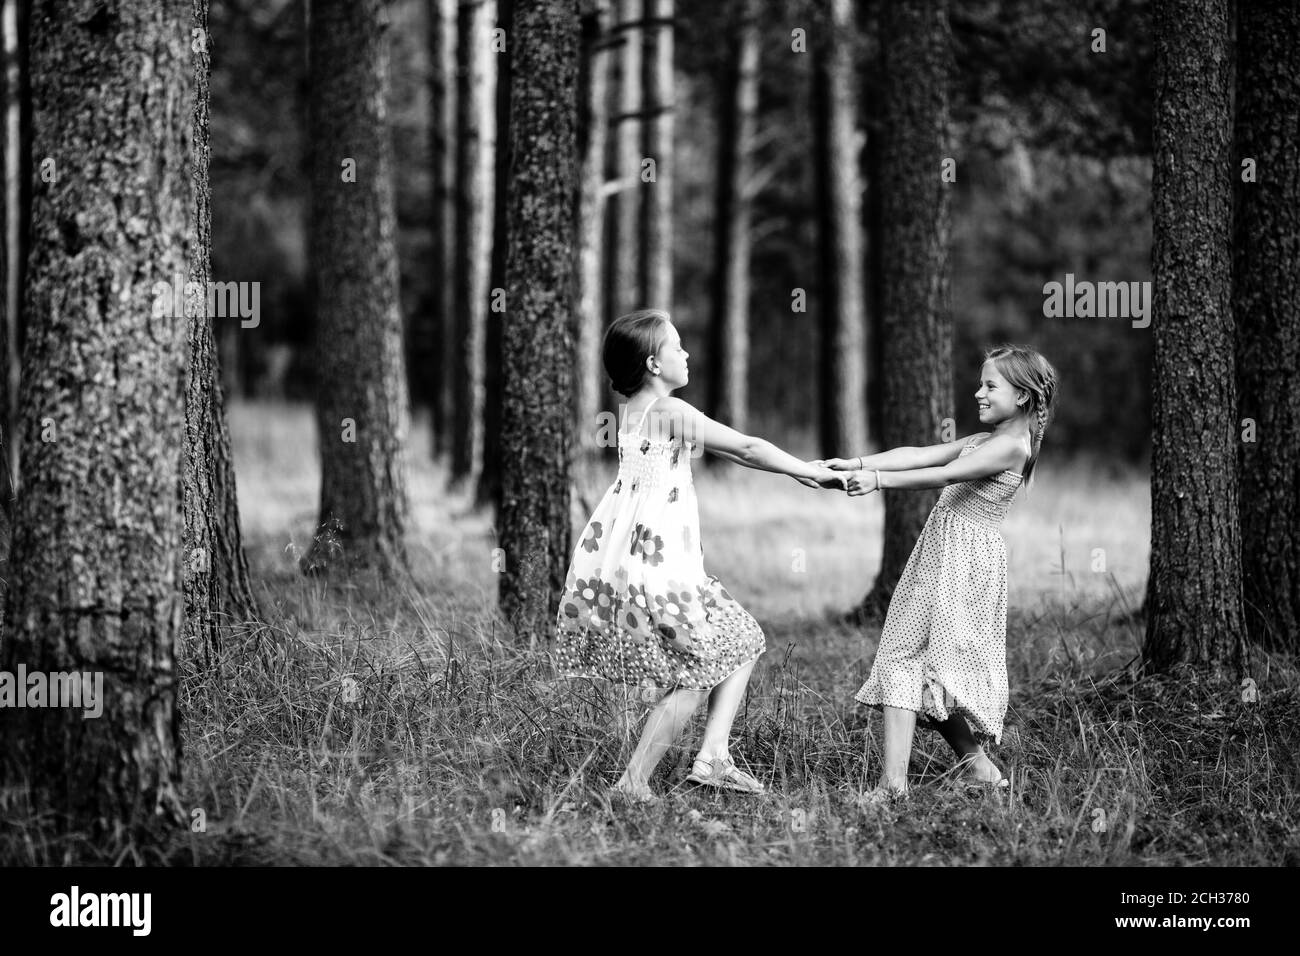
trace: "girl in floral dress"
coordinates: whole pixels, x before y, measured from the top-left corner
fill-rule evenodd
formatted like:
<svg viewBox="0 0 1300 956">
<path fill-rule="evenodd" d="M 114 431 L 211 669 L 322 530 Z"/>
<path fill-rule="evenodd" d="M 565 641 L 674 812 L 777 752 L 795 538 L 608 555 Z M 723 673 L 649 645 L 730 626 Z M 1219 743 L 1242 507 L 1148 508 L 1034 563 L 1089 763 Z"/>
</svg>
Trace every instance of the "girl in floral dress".
<svg viewBox="0 0 1300 956">
<path fill-rule="evenodd" d="M 619 470 L 582 532 L 568 571 L 557 620 L 555 658 L 562 676 L 600 678 L 664 692 L 649 714 L 637 747 L 614 791 L 637 800 L 655 799 L 647 780 L 701 703 L 709 701 L 704 738 L 688 782 L 761 794 L 763 784 L 734 764 L 728 748 L 732 723 L 756 659 L 765 649 L 764 634 L 754 619 L 705 568 L 690 461 L 702 448 L 751 468 L 786 474 L 812 487 L 845 487 L 846 476 L 799 460 L 762 439 L 744 435 L 705 416 L 670 393 L 688 383 L 687 353 L 666 312 L 647 309 L 618 318 L 605 333 L 603 363 L 615 389 L 627 398 L 627 426 L 618 429 Z"/>
<path fill-rule="evenodd" d="M 882 777 L 872 799 L 905 793 L 914 726 L 919 716 L 946 738 L 968 776 L 984 785 L 1007 786 L 1007 782 L 980 742 L 1000 741 L 1008 698 L 1006 661 L 1007 567 L 1005 543 L 998 529 L 1019 487 L 1032 476 L 1056 399 L 1057 373 L 1042 355 L 1025 347 L 1007 346 L 987 351 L 976 394 L 980 422 L 991 430 L 941 445 L 897 448 L 856 459 L 824 461 L 832 469 L 852 471 L 848 491 L 854 497 L 877 490 L 943 488 L 895 587 L 870 675 L 855 699 L 884 711 L 884 763 Z"/>
</svg>

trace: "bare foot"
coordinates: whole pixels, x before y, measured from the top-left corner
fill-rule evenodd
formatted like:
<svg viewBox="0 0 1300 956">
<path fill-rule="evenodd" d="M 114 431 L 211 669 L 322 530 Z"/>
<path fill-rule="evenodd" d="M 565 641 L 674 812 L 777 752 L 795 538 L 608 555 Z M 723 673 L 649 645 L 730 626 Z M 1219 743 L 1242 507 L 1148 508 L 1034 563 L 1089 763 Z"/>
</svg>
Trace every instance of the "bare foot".
<svg viewBox="0 0 1300 956">
<path fill-rule="evenodd" d="M 1003 788 L 1008 787 L 1009 783 L 995 764 L 990 760 L 986 754 L 981 753 L 965 759 L 965 777 L 970 781 Z"/>
<path fill-rule="evenodd" d="M 617 796 L 638 803 L 648 803 L 655 802 L 659 799 L 644 781 L 633 781 L 626 773 L 609 790 L 610 796 Z"/>
<path fill-rule="evenodd" d="M 877 787 L 860 795 L 857 802 L 859 808 L 864 810 L 886 806 L 906 797 L 908 793 L 906 786 L 899 788 L 887 785 L 883 781 Z"/>
</svg>

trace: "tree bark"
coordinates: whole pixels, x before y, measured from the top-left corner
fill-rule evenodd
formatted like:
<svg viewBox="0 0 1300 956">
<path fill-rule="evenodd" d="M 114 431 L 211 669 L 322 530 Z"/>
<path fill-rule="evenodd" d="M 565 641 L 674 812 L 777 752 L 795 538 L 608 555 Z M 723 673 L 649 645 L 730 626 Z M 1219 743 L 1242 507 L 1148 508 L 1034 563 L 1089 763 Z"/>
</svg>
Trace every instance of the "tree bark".
<svg viewBox="0 0 1300 956">
<path fill-rule="evenodd" d="M 619 109 L 614 121 L 617 154 L 616 171 L 618 190 L 614 195 L 613 242 L 611 253 L 614 276 L 610 294 L 614 304 L 614 316 L 644 308 L 641 285 L 644 251 L 640 221 L 644 185 L 641 181 L 643 84 L 642 62 L 644 43 L 644 17 L 645 0 L 617 0 L 619 52 L 618 95 Z"/>
<path fill-rule="evenodd" d="M 5 402 L 7 417 L 4 422 L 10 489 L 14 489 L 18 476 L 20 441 L 18 414 L 21 357 L 25 334 L 25 286 L 30 239 L 32 186 L 31 143 L 31 101 L 29 45 L 30 27 L 30 0 L 12 0 L 15 12 L 15 54 L 12 61 L 14 85 L 5 98 L 5 136 L 9 135 L 8 110 L 12 104 L 17 113 L 17 141 L 8 144 L 10 153 L 5 168 L 7 178 L 12 164 L 12 186 L 6 181 L 6 198 L 12 197 L 13 207 L 7 210 L 9 219 L 4 236 L 8 249 L 5 266 L 10 270 L 5 292 L 8 311 L 7 326 L 8 343 L 0 358 L 6 365 Z M 8 74 L 10 59 L 5 56 L 5 69 Z"/>
<path fill-rule="evenodd" d="M 882 439 L 885 448 L 934 444 L 940 439 L 943 420 L 952 415 L 952 332 L 949 298 L 951 219 L 950 185 L 941 181 L 941 160 L 952 156 L 949 111 L 949 80 L 953 66 L 946 0 L 891 0 L 882 14 L 881 39 L 884 59 L 882 101 L 884 124 L 880 146 L 881 363 Z M 882 566 L 875 582 L 854 615 L 862 619 L 878 619 L 884 615 L 899 578 L 939 493 L 886 489 Z"/>
<path fill-rule="evenodd" d="M 1245 3 L 1238 5 L 1236 127 L 1236 206 L 1234 226 L 1233 303 L 1237 334 L 1238 418 L 1255 421 L 1255 441 L 1240 441 L 1240 508 L 1246 625 L 1252 643 L 1274 650 L 1300 650 L 1300 502 L 1297 498 L 1297 479 L 1300 475 L 1300 73 L 1300 5 Z M 1256 162 L 1255 182 L 1242 182 L 1241 161 L 1248 157 Z"/>
<path fill-rule="evenodd" d="M 85 720 L 83 707 L 50 706 L 0 710 L 4 783 L 27 789 L 36 808 L 50 811 L 59 826 L 90 833 L 102 848 L 126 837 L 137 843 L 153 841 L 165 824 L 179 824 L 180 741 L 174 652 L 183 614 L 181 478 L 189 324 L 158 291 L 184 275 L 190 181 L 188 173 L 192 79 L 190 0 L 141 0 L 69 10 L 55 0 L 35 0 L 31 51 L 34 152 L 54 159 L 55 179 L 34 192 L 21 413 L 24 441 L 11 566 L 14 572 L 0 670 L 92 674 L 102 679 L 101 716 Z"/>
<path fill-rule="evenodd" d="M 507 267 L 508 307 L 503 328 L 503 455 L 513 465 L 504 472 L 499 541 L 506 561 L 500 581 L 500 608 L 520 639 L 533 644 L 547 639 L 552 630 L 571 550 L 570 499 L 573 355 L 570 317 L 576 304 L 574 259 L 577 221 L 577 88 L 580 33 L 576 0 L 548 0 L 518 5 L 515 15 L 511 124 L 512 157 L 507 202 Z"/>
<path fill-rule="evenodd" d="M 857 128 L 856 98 L 853 94 L 853 13 L 850 0 L 824 0 L 823 38 L 816 45 L 813 101 L 816 148 L 822 303 L 819 386 L 821 410 L 819 425 L 821 451 L 825 458 L 847 455 L 865 447 L 867 436 L 864 253 L 862 229 L 862 188 L 859 170 L 861 142 Z"/>
<path fill-rule="evenodd" d="M 456 0 L 429 0 L 427 7 L 430 64 L 431 240 L 430 256 L 436 278 L 429 307 L 428 338 L 427 366 L 419 369 L 419 375 L 432 378 L 427 394 L 431 412 L 432 446 L 435 457 L 445 454 L 450 446 L 451 379 L 454 373 L 454 309 L 451 252 L 455 247 L 455 206 L 453 198 L 455 163 L 455 68 Z"/>
<path fill-rule="evenodd" d="M 309 112 L 312 197 L 310 255 L 316 289 L 318 374 L 317 417 L 322 469 L 320 520 L 316 540 L 302 564 L 305 572 L 370 568 L 386 575 L 405 570 L 406 483 L 404 468 L 407 404 L 395 239 L 396 228 L 387 122 L 387 23 L 384 0 L 315 0 L 311 17 L 311 104 Z"/>
<path fill-rule="evenodd" d="M 642 307 L 671 311 L 673 286 L 672 207 L 674 112 L 674 55 L 673 34 L 674 0 L 644 0 L 648 22 L 644 30 L 643 83 L 645 118 L 642 125 L 643 141 L 643 156 L 655 160 L 655 181 L 643 184 L 641 190 L 641 247 L 639 284 Z"/>
<path fill-rule="evenodd" d="M 495 15 L 495 0 L 461 0 L 458 19 L 457 148 L 456 174 L 457 190 L 456 240 L 454 273 L 457 352 L 453 385 L 454 416 L 451 451 L 451 478 L 475 488 L 483 465 L 486 332 L 492 248 L 495 122 L 495 66 L 490 42 Z"/>
<path fill-rule="evenodd" d="M 710 362 L 710 402 L 714 417 L 741 432 L 748 426 L 749 309 L 752 200 L 752 151 L 756 130 L 758 95 L 759 37 L 756 0 L 732 0 L 736 24 L 720 94 L 719 151 Z"/>
<path fill-rule="evenodd" d="M 10 321 L 13 312 L 9 306 L 9 286 L 10 272 L 8 260 L 9 242 L 9 192 L 8 159 L 12 152 L 12 145 L 9 141 L 8 111 L 9 107 L 9 61 L 6 50 L 0 49 L 0 105 L 4 106 L 0 120 L 0 168 L 3 184 L 0 190 L 0 641 L 3 641 L 3 620 L 9 574 L 8 559 L 11 544 L 13 508 L 12 477 L 9 454 L 10 437 L 14 430 L 16 408 L 10 390 L 11 384 L 16 386 L 17 365 L 9 361 Z M 0 1 L 0 18 L 5 14 Z M 3 41 L 3 31 L 0 31 L 0 45 Z"/>
<path fill-rule="evenodd" d="M 256 612 L 241 536 L 235 480 L 214 332 L 206 292 L 211 275 L 211 218 L 209 106 L 210 53 L 208 27 L 208 0 L 192 0 L 193 130 L 191 165 L 191 203 L 188 242 L 189 273 L 192 295 L 187 295 L 190 349 L 182 491 L 185 524 L 183 577 L 186 605 L 186 635 L 203 641 L 206 648 L 219 648 L 222 628 L 237 620 L 249 620 Z"/>
<path fill-rule="evenodd" d="M 1157 0 L 1153 6 L 1156 53 L 1153 185 L 1153 446 L 1151 471 L 1152 547 L 1146 603 L 1148 624 L 1142 658 L 1147 666 L 1158 671 L 1182 662 L 1214 668 L 1243 666 L 1244 650 L 1234 374 L 1235 339 L 1230 308 L 1230 67 L 1228 0 Z"/>
<path fill-rule="evenodd" d="M 507 175 L 511 143 L 509 133 L 510 89 L 512 54 L 508 40 L 506 49 L 494 55 L 496 74 L 494 127 L 498 131 L 494 141 L 493 174 L 493 213 L 490 288 L 490 303 L 485 314 L 484 402 L 483 415 L 483 461 L 476 488 L 476 505 L 492 507 L 495 516 L 500 508 L 502 459 L 501 436 L 502 327 L 505 304 L 498 299 L 497 290 L 504 290 L 506 285 L 506 205 Z M 497 0 L 497 24 L 509 39 L 513 33 L 513 0 Z"/>
<path fill-rule="evenodd" d="M 578 139 L 582 166 L 579 179 L 578 306 L 575 332 L 577 359 L 575 412 L 578 444 L 584 453 L 597 453 L 597 420 L 606 391 L 601 351 L 604 324 L 603 271 L 602 252 L 606 220 L 605 159 L 607 145 L 609 73 L 609 0 L 593 0 L 582 20 L 583 50 L 579 82 L 580 109 Z"/>
</svg>

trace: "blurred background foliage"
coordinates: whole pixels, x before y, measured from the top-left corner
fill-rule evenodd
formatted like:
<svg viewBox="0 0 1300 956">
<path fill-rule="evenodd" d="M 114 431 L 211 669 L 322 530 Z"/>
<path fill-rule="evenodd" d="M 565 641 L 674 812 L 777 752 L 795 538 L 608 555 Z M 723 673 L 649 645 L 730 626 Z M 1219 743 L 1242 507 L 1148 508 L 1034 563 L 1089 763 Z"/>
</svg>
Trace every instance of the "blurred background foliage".
<svg viewBox="0 0 1300 956">
<path fill-rule="evenodd" d="M 955 416 L 960 434 L 978 429 L 971 398 L 983 348 L 1007 340 L 1043 350 L 1061 374 L 1061 403 L 1049 446 L 1144 465 L 1150 436 L 1150 332 L 1120 318 L 1045 318 L 1042 285 L 1070 274 L 1093 281 L 1150 281 L 1151 44 L 1147 3 L 1131 0 L 966 0 L 951 13 L 956 69 L 951 83 L 956 162 L 951 305 L 954 324 Z M 302 5 L 296 0 L 213 0 L 212 159 L 214 275 L 218 280 L 261 281 L 262 322 L 250 330 L 233 321 L 218 324 L 229 395 L 309 399 L 312 393 L 311 318 L 305 249 L 308 188 L 304 148 L 306 62 Z M 750 389 L 753 430 L 796 449 L 811 444 L 814 428 L 819 297 L 810 97 L 810 57 L 791 50 L 791 30 L 812 28 L 813 16 L 803 0 L 763 4 L 759 144 L 756 161 Z M 726 29 L 720 5 L 683 3 L 676 24 L 675 318 L 696 365 L 707 356 L 716 156 L 717 74 Z M 409 323 L 444 279 L 430 261 L 429 51 L 426 0 L 391 2 L 391 112 L 403 306 Z M 865 136 L 874 122 L 872 91 L 879 60 L 876 0 L 859 3 L 859 111 Z M 807 313 L 791 311 L 795 288 L 808 292 Z M 702 402 L 705 388 L 699 381 L 682 393 L 689 401 Z M 438 374 L 411 362 L 412 381 Z M 1094 52 L 1096 28 L 1105 30 L 1105 52 Z"/>
</svg>

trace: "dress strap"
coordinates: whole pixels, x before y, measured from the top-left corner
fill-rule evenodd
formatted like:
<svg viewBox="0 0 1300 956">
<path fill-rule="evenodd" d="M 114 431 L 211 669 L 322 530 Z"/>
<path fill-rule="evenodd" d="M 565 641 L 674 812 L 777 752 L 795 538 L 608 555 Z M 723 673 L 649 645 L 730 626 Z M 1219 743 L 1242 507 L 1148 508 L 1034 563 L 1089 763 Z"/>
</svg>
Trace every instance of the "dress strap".
<svg viewBox="0 0 1300 956">
<path fill-rule="evenodd" d="M 638 424 L 631 434 L 640 434 L 648 413 L 653 405 L 658 401 L 658 397 L 650 402 L 644 410 Z"/>
</svg>

